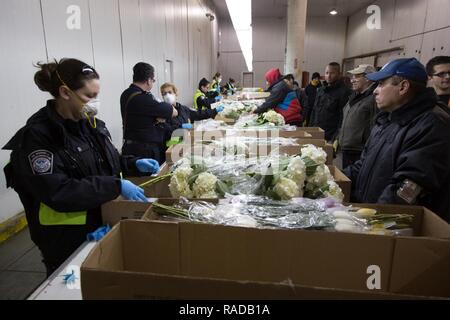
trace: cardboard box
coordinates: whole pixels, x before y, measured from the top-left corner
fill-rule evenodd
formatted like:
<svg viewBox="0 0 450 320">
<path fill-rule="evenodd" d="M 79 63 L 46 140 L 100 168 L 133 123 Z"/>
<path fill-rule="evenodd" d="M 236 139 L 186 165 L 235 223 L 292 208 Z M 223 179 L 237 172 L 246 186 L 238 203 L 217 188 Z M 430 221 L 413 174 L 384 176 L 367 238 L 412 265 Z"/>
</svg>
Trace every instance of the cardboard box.
<svg viewBox="0 0 450 320">
<path fill-rule="evenodd" d="M 144 188 L 146 196 L 152 198 L 172 198 L 169 188 L 170 179 L 166 179 Z M 342 190 L 344 194 L 344 202 L 350 202 L 351 184 L 351 180 L 344 175 L 337 167 L 332 165 L 328 165 L 330 172 L 333 176 L 336 182 Z M 137 185 L 140 185 L 152 179 L 153 178 L 147 177 L 131 177 L 126 178 Z M 162 168 L 159 175 L 164 175 L 170 171 L 170 164 L 166 164 Z"/>
<path fill-rule="evenodd" d="M 225 124 L 232 125 L 236 123 L 236 119 L 228 118 L 220 114 L 218 114 L 214 119 L 214 120 L 219 121 L 223 121 Z"/>
<path fill-rule="evenodd" d="M 450 240 L 434 239 L 433 235 L 450 237 L 450 227 L 428 210 L 420 207 L 412 210 L 419 220 L 417 230 L 423 238 L 381 236 L 318 231 L 241 228 L 185 222 L 177 223 L 171 222 L 126 220 L 117 225 L 94 248 L 81 267 L 81 287 L 83 299 L 309 299 L 386 299 L 423 298 L 423 295 L 450 297 L 447 265 L 450 252 Z M 381 268 L 380 290 L 370 291 L 366 285 L 370 276 L 367 271 L 373 264 Z M 390 208 L 398 212 L 409 212 L 410 207 Z M 428 250 L 428 255 L 420 251 L 409 252 L 420 247 Z M 390 206 L 377 206 L 380 210 Z M 404 266 L 413 261 L 414 266 Z"/>
<path fill-rule="evenodd" d="M 305 138 L 294 138 L 299 145 L 300 146 L 280 146 L 279 149 L 281 154 L 291 155 L 295 155 L 299 153 L 302 145 L 312 144 L 323 149 L 327 154 L 327 165 L 332 165 L 334 158 L 334 152 L 332 144 L 327 144 L 325 140 L 321 139 Z M 180 144 L 171 146 L 166 150 L 166 161 L 168 164 L 172 164 L 177 161 L 183 157 L 186 151 L 190 153 L 203 154 L 202 150 L 203 146 L 200 144 L 194 144 L 196 143 L 191 141 L 187 141 Z M 256 150 L 254 146 L 248 146 L 250 151 L 257 151 L 252 153 L 248 156 L 257 156 L 261 153 L 268 154 L 272 151 L 271 145 L 259 145 Z"/>
<path fill-rule="evenodd" d="M 107 224 L 112 227 L 118 223 L 122 220 L 127 219 L 141 219 L 146 211 L 151 205 L 151 203 L 138 202 L 130 201 L 126 200 L 120 197 L 112 201 L 103 204 L 101 209 L 102 213 L 102 218 L 104 226 Z"/>
<path fill-rule="evenodd" d="M 303 131 L 304 131 L 308 133 L 315 139 L 320 139 L 324 140 L 325 138 L 325 132 L 322 128 L 318 127 L 300 127 L 296 130 Z"/>
<path fill-rule="evenodd" d="M 299 128 L 295 130 L 268 130 L 264 129 L 260 130 L 250 129 L 246 130 L 224 129 L 218 130 L 200 131 L 196 131 L 193 129 L 185 130 L 184 137 L 184 141 L 196 141 L 200 140 L 207 141 L 215 140 L 227 136 L 243 136 L 260 137 L 264 138 L 273 137 L 298 138 L 312 138 L 311 134 Z"/>
</svg>

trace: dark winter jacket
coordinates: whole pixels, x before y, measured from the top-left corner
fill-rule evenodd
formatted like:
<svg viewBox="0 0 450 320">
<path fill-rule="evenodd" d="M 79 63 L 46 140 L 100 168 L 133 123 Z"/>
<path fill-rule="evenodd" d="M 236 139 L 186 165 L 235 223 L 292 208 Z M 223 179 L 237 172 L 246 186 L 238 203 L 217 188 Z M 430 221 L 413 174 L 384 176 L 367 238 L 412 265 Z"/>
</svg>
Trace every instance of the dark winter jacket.
<svg viewBox="0 0 450 320">
<path fill-rule="evenodd" d="M 429 208 L 450 223 L 450 114 L 445 108 L 437 104 L 437 98 L 433 89 L 430 88 L 399 109 L 391 113 L 382 112 L 376 117 L 375 126 L 365 147 L 360 160 L 343 171 L 352 181 L 352 201 L 363 203 L 378 203 L 407 204 L 404 200 L 397 195 L 398 189 L 402 186 L 405 179 L 411 180 L 424 189 L 417 199 L 417 204 Z"/>
<path fill-rule="evenodd" d="M 278 113 L 282 114 L 287 124 L 292 124 L 299 125 L 301 122 L 301 107 L 296 95 L 295 91 L 291 90 L 285 82 L 282 80 L 277 82 L 273 85 L 269 87 L 270 96 L 266 100 L 262 105 L 258 107 L 255 113 L 260 114 L 266 112 L 270 109 L 274 109 Z"/>
<path fill-rule="evenodd" d="M 341 150 L 346 151 L 362 151 L 371 131 L 378 110 L 373 93 L 377 85 L 374 83 L 362 93 L 354 92 L 350 97 L 349 101 L 344 108 L 342 125 L 339 131 L 339 145 Z"/>
<path fill-rule="evenodd" d="M 317 95 L 311 115 L 310 124 L 311 127 L 321 127 L 325 132 L 325 139 L 328 141 L 333 141 L 337 136 L 337 132 L 342 123 L 343 109 L 346 104 L 351 93 L 351 90 L 346 86 L 342 80 L 340 80 L 333 84 L 334 85 L 318 88 Z"/>
</svg>

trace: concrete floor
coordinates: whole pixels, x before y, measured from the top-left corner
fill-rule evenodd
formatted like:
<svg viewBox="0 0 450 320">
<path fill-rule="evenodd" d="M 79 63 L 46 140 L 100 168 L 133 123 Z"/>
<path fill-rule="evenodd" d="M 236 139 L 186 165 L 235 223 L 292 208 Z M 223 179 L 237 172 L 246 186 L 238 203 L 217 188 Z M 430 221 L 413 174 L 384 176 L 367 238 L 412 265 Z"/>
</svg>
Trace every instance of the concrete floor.
<svg viewBox="0 0 450 320">
<path fill-rule="evenodd" d="M 41 260 L 42 260 L 39 249 L 34 244 L 31 240 L 28 229 L 28 227 L 0 245 L 0 300 L 19 300 L 26 299 L 46 278 L 45 267 Z"/>
</svg>

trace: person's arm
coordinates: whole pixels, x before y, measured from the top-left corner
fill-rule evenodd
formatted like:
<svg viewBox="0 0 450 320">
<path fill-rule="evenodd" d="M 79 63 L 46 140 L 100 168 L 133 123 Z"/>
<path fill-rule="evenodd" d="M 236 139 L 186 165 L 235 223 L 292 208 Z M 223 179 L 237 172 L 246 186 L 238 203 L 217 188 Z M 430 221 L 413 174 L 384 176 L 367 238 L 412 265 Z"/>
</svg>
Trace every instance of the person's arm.
<svg viewBox="0 0 450 320">
<path fill-rule="evenodd" d="M 168 120 L 172 118 L 177 116 L 178 114 L 175 108 L 170 104 L 163 102 L 158 102 L 152 95 L 148 94 L 146 95 L 142 95 L 142 100 L 138 102 L 143 104 L 145 112 L 154 117 L 163 119 Z"/>
<path fill-rule="evenodd" d="M 270 95 L 262 105 L 258 107 L 255 111 L 256 114 L 260 114 L 268 111 L 269 109 L 274 108 L 280 103 L 283 102 L 284 98 L 285 98 L 288 91 L 287 85 L 283 82 L 284 83 L 274 86 L 270 94 Z"/>
<path fill-rule="evenodd" d="M 218 113 L 216 109 L 204 109 L 194 110 L 184 106 L 186 108 L 189 110 L 189 117 L 192 123 L 195 121 L 203 120 L 208 119 L 214 119 L 217 115 Z"/>
<path fill-rule="evenodd" d="M 61 212 L 73 212 L 89 210 L 100 206 L 104 203 L 112 200 L 118 197 L 121 192 L 121 180 L 114 176 L 90 176 L 80 179 L 74 178 L 69 175 L 67 165 L 57 152 L 55 152 L 51 146 L 39 140 L 39 133 L 30 132 L 26 137 L 24 144 L 15 157 L 14 164 L 19 167 L 14 171 L 21 176 L 19 180 L 24 182 L 24 186 L 35 198 L 39 199 L 45 204 L 55 210 Z"/>
<path fill-rule="evenodd" d="M 200 96 L 197 98 L 197 102 L 198 110 L 202 110 L 203 108 L 210 109 L 211 109 L 211 104 L 208 98 L 204 96 Z"/>
<path fill-rule="evenodd" d="M 333 137 L 332 136 L 332 141 L 334 141 L 337 139 L 339 130 L 342 126 L 343 116 L 343 112 L 344 108 L 348 102 L 350 96 L 352 92 L 349 88 L 345 88 L 345 90 L 339 98 L 338 103 L 338 116 L 337 129 Z"/>
<path fill-rule="evenodd" d="M 422 188 L 422 194 L 437 192 L 445 184 L 450 172 L 449 166 L 450 160 L 450 134 L 449 123 L 430 114 L 430 116 L 423 120 L 423 125 L 410 129 L 405 138 L 396 160 L 395 171 L 389 183 L 382 193 L 378 200 L 379 203 L 395 203 L 406 204 L 404 200 L 396 194 L 398 190 L 406 179 L 411 181 Z"/>
</svg>

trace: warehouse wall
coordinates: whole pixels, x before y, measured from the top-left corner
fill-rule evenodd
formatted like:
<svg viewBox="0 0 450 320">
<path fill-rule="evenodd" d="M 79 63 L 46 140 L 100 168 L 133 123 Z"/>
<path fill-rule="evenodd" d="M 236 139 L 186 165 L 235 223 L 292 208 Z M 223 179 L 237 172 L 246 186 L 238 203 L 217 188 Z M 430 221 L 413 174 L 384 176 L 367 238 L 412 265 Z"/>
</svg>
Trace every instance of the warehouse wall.
<svg viewBox="0 0 450 320">
<path fill-rule="evenodd" d="M 279 68 L 283 74 L 286 44 L 286 18 L 253 18 L 252 24 L 253 30 L 253 61 L 254 83 L 254 87 L 266 87 L 264 76 L 268 69 L 273 68 Z M 244 58 L 234 29 L 230 19 L 225 19 L 220 21 L 220 57 L 218 61 L 219 65 L 219 71 L 223 73 L 223 79 L 226 80 L 230 77 L 234 77 L 237 81 L 241 81 L 242 72 L 247 70 Z"/>
<path fill-rule="evenodd" d="M 157 82 L 152 92 L 159 96 L 159 86 L 164 82 L 172 79 L 179 88 L 182 102 L 191 106 L 193 94 L 201 77 L 209 77 L 217 68 L 216 56 L 218 49 L 218 20 L 211 21 L 205 16 L 206 12 L 212 13 L 217 17 L 212 8 L 208 8 L 205 1 L 193 0 L 1 0 L 0 5 L 0 40 L 2 44 L 0 51 L 2 70 L 0 74 L 0 99 L 5 116 L 0 119 L 0 143 L 2 147 L 19 128 L 25 124 L 26 119 L 43 106 L 49 96 L 38 90 L 33 81 L 33 76 L 36 70 L 32 63 L 65 57 L 75 57 L 93 65 L 100 73 L 102 82 L 100 119 L 105 120 L 112 135 L 114 144 L 120 148 L 122 138 L 119 99 L 121 92 L 132 82 L 132 68 L 135 63 L 144 60 L 155 66 L 157 70 Z M 0 173 L 0 223 L 23 210 L 15 192 L 5 187 L 5 177 Z M 71 14 L 66 11 L 70 5 L 78 5 L 81 10 L 81 22 L 80 29 L 70 30 L 66 27 L 66 23 Z M 0 164 L 2 168 L 9 161 L 9 151 L 0 151 Z"/>
<path fill-rule="evenodd" d="M 242 84 L 242 72 L 247 70 L 245 60 L 239 44 L 237 36 L 230 19 L 221 18 L 219 28 L 219 50 L 218 67 L 218 71 L 222 73 L 223 81 L 222 85 L 224 85 L 229 78 L 232 78 L 239 82 L 238 85 Z"/>
<path fill-rule="evenodd" d="M 286 18 L 253 18 L 253 51 L 254 59 L 253 63 L 255 87 L 266 87 L 264 74 L 271 68 L 279 68 L 282 73 L 284 72 L 287 32 Z"/>
<path fill-rule="evenodd" d="M 310 72 L 310 77 L 313 72 L 318 72 L 322 75 L 324 75 L 325 68 L 328 63 L 334 61 L 341 63 L 344 57 L 346 25 L 347 17 L 311 17 L 307 17 L 305 37 L 305 59 L 301 70 Z"/>
<path fill-rule="evenodd" d="M 380 0 L 373 3 L 381 8 L 381 30 L 369 30 L 366 25 L 368 15 L 365 9 L 358 12 L 350 17 L 345 57 L 349 57 L 404 45 L 404 51 L 399 53 L 402 56 L 418 58 L 422 63 L 426 63 L 432 57 L 438 55 L 450 55 L 450 44 L 449 40 L 450 26 L 450 1 L 446 0 Z M 392 59 L 400 57 L 398 52 L 381 56 L 379 60 L 379 66 Z"/>
</svg>

